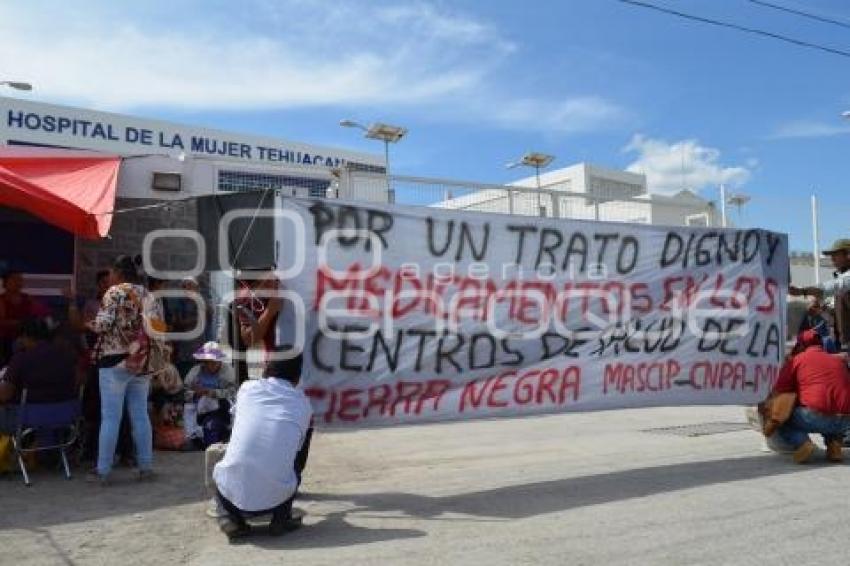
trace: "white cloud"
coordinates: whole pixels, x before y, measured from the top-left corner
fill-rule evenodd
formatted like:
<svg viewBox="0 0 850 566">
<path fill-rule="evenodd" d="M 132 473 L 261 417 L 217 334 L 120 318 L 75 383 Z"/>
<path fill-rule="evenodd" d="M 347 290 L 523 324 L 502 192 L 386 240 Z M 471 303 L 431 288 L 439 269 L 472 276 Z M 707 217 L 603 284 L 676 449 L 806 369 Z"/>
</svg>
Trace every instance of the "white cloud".
<svg viewBox="0 0 850 566">
<path fill-rule="evenodd" d="M 621 123 L 628 118 L 628 112 L 621 107 L 601 97 L 585 96 L 559 100 L 535 99 L 531 98 L 511 100 L 488 108 L 492 113 L 492 117 L 498 124 L 507 129 L 549 131 L 561 133 L 574 133 L 598 130 Z"/>
<path fill-rule="evenodd" d="M 4 71 L 11 76 L 24 76 L 36 84 L 40 95 L 74 100 L 100 107 L 119 108 L 149 105 L 188 106 L 200 108 L 254 108 L 417 101 L 456 92 L 477 83 L 487 64 L 468 64 L 456 51 L 493 49 L 494 55 L 508 48 L 492 41 L 487 27 L 459 17 L 452 27 L 445 26 L 445 16 L 424 7 L 413 11 L 365 9 L 344 19 L 345 6 L 309 14 L 310 2 L 278 3 L 278 9 L 288 8 L 286 24 L 240 28 L 238 17 L 231 28 L 213 22 L 194 30 L 177 30 L 164 26 L 116 21 L 88 9 L 48 19 L 19 3 L 0 12 L 0 42 Z M 252 10 L 248 3 L 232 3 L 230 11 Z M 26 28 L 37 17 L 42 31 L 37 34 Z M 345 47 L 345 39 L 357 41 Z"/>
<path fill-rule="evenodd" d="M 795 120 L 780 125 L 769 137 L 769 139 L 787 139 L 810 138 L 828 137 L 838 135 L 850 134 L 850 128 L 846 125 L 827 123 L 809 120 Z"/>
<path fill-rule="evenodd" d="M 733 187 L 741 186 L 749 180 L 752 168 L 758 163 L 750 158 L 745 166 L 723 166 L 720 162 L 720 151 L 700 144 L 698 140 L 692 139 L 669 143 L 664 140 L 650 138 L 637 133 L 623 150 L 627 152 L 637 152 L 638 158 L 626 168 L 630 171 L 646 174 L 649 191 L 665 194 L 673 194 L 683 189 L 698 191 L 704 188 L 727 184 Z"/>
<path fill-rule="evenodd" d="M 604 126 L 622 117 L 624 112 L 612 102 L 596 97 L 567 97 L 527 98 L 495 85 L 495 74 L 518 47 L 487 21 L 426 1 L 402 4 L 341 0 L 331 3 L 314 0 L 248 0 L 236 2 L 190 0 L 176 3 L 109 4 L 106 0 L 63 4 L 38 0 L 0 3 L 0 66 L 6 75 L 35 83 L 37 98 L 123 111 L 144 106 L 234 110 L 337 106 L 351 107 L 418 106 L 424 109 L 440 107 L 450 120 L 470 117 L 495 127 L 570 133 Z"/>
</svg>

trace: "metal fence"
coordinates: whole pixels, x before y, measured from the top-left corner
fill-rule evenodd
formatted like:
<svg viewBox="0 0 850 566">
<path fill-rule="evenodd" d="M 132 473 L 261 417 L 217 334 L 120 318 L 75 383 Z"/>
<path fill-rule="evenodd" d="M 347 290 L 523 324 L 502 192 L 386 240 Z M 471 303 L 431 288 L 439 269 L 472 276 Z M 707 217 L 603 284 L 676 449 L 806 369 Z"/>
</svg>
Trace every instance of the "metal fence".
<svg viewBox="0 0 850 566">
<path fill-rule="evenodd" d="M 565 182 L 538 189 L 521 186 L 490 184 L 446 179 L 393 175 L 389 176 L 358 172 L 345 175 L 331 185 L 332 196 L 354 200 L 434 207 L 447 209 L 557 218 L 563 218 L 672 225 L 719 226 L 721 220 L 714 204 L 692 194 L 668 196 L 649 194 L 634 196 L 619 196 L 612 191 L 602 195 L 571 191 Z"/>
</svg>

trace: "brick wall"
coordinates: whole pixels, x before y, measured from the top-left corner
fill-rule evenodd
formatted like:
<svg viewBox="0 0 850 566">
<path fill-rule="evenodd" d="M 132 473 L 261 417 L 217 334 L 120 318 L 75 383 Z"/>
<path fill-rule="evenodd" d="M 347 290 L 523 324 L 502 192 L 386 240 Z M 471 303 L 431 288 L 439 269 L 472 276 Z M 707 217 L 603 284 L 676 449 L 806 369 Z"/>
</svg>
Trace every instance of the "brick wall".
<svg viewBox="0 0 850 566">
<path fill-rule="evenodd" d="M 157 229 L 170 228 L 197 229 L 197 208 L 194 201 L 172 203 L 169 207 L 160 207 L 129 212 L 120 212 L 114 215 L 109 238 L 96 241 L 78 240 L 77 263 L 77 285 L 78 293 L 84 296 L 93 296 L 95 292 L 95 277 L 98 270 L 108 268 L 117 256 L 123 254 L 134 256 L 142 253 L 142 242 L 147 233 Z M 184 270 L 191 268 L 196 262 L 194 243 L 185 239 L 168 239 L 162 240 L 152 250 L 153 264 L 158 269 Z M 117 211 L 163 202 L 155 199 L 135 199 L 117 198 L 114 206 Z"/>
</svg>

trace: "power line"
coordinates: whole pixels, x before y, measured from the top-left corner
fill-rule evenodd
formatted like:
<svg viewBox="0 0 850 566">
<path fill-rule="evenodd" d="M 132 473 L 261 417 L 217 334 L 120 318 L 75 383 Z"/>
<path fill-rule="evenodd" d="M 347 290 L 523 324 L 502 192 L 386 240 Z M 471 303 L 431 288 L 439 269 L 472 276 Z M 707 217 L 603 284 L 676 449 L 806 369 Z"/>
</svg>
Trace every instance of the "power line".
<svg viewBox="0 0 850 566">
<path fill-rule="evenodd" d="M 700 16 L 689 14 L 668 8 L 637 0 L 617 0 L 619 2 L 668 14 L 694 21 L 731 29 L 778 40 L 799 46 L 822 51 L 850 58 L 850 51 L 846 51 L 793 38 L 765 30 L 745 26 L 733 23 L 716 20 Z"/>
<path fill-rule="evenodd" d="M 822 22 L 831 24 L 850 29 L 850 23 L 845 22 L 829 18 L 808 12 L 779 5 L 761 0 L 749 0 L 751 3 L 776 10 L 800 16 Z"/>
</svg>

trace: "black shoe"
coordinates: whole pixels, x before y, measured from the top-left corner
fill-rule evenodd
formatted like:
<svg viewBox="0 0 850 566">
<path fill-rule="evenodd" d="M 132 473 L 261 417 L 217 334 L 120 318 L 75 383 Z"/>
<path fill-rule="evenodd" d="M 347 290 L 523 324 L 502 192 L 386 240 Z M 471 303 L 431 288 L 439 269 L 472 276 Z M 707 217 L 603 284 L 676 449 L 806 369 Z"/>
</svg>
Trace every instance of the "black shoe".
<svg viewBox="0 0 850 566">
<path fill-rule="evenodd" d="M 139 469 L 137 477 L 138 481 L 143 482 L 147 482 L 154 481 L 157 477 L 155 472 L 150 469 Z"/>
<path fill-rule="evenodd" d="M 233 542 L 236 540 L 244 538 L 249 535 L 251 531 L 251 526 L 244 522 L 239 523 L 235 522 L 228 518 L 223 518 L 219 520 L 219 528 L 227 537 L 229 542 Z"/>
<path fill-rule="evenodd" d="M 289 532 L 296 530 L 302 526 L 303 522 L 303 517 L 295 517 L 291 516 L 283 519 L 274 519 L 270 522 L 268 530 L 271 536 L 280 536 Z"/>
<path fill-rule="evenodd" d="M 108 476 L 99 474 L 96 469 L 94 469 L 89 471 L 86 475 L 86 483 L 98 484 L 102 487 L 108 487 L 110 484 L 110 480 Z"/>
</svg>

